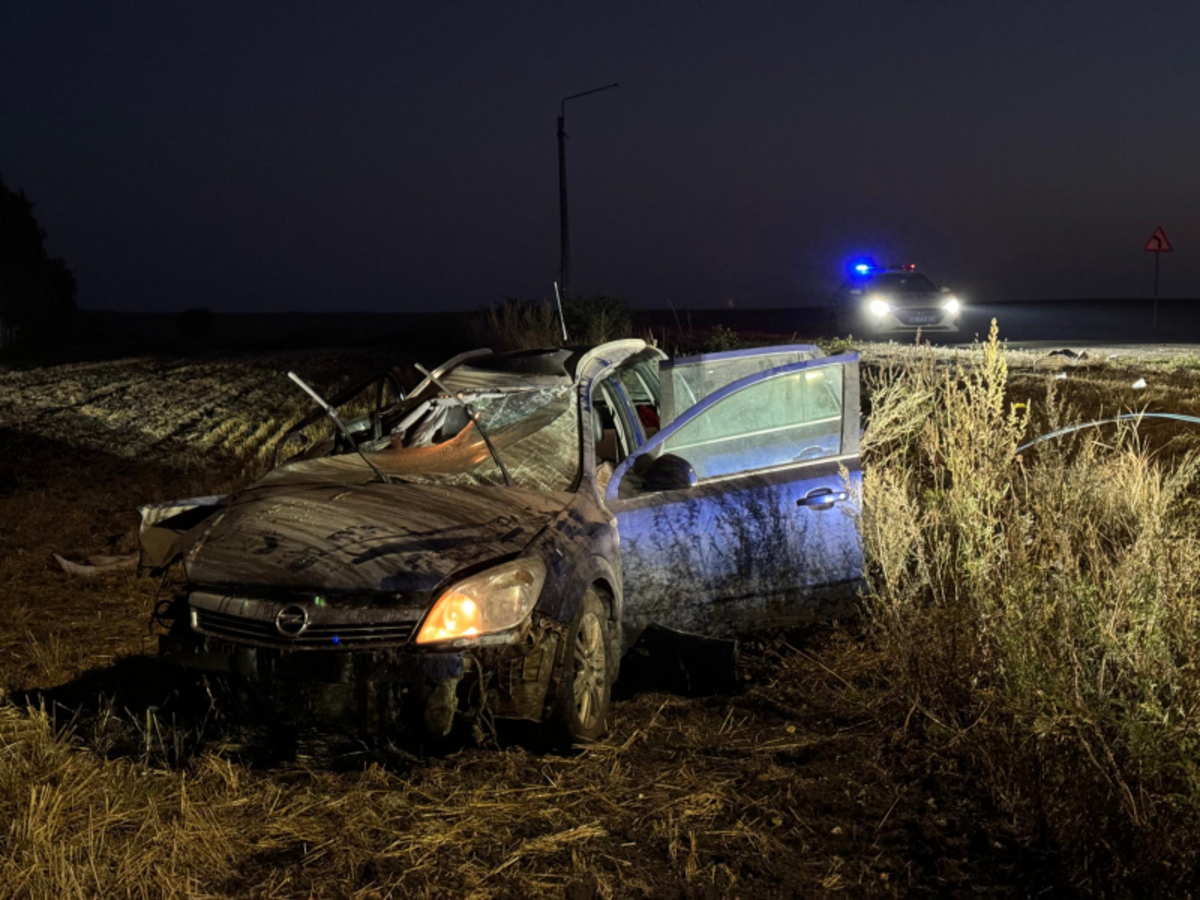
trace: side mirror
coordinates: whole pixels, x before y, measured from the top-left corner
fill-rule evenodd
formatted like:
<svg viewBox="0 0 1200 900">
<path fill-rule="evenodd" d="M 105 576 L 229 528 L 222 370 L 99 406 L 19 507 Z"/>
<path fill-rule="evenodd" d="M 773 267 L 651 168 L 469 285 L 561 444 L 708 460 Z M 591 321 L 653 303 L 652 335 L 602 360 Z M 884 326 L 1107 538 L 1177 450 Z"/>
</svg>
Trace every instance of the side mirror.
<svg viewBox="0 0 1200 900">
<path fill-rule="evenodd" d="M 657 492 L 690 489 L 698 483 L 698 477 L 692 464 L 681 457 L 670 454 L 664 454 L 653 461 L 643 475 L 643 490 L 651 492 Z"/>
</svg>

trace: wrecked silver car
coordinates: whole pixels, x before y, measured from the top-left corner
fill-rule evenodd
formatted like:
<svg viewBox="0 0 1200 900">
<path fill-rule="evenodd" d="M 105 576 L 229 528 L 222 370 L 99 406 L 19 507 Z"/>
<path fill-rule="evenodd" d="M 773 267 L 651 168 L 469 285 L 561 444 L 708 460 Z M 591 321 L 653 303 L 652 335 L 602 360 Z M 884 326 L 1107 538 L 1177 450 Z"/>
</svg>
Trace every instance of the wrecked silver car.
<svg viewBox="0 0 1200 900">
<path fill-rule="evenodd" d="M 620 659 L 649 626 L 727 638 L 752 628 L 810 622 L 846 611 L 860 576 L 862 558 L 853 518 L 859 435 L 858 356 L 828 356 L 807 344 L 671 359 L 638 339 L 594 347 L 460 355 L 427 375 L 406 397 L 392 373 L 348 390 L 326 405 L 338 428 L 314 438 L 323 410 L 297 425 L 277 447 L 277 467 L 237 494 L 142 507 L 142 565 L 158 571 L 181 559 L 187 588 L 160 609 L 162 658 L 190 669 L 218 675 L 272 710 L 301 702 L 350 709 L 370 728 L 412 727 L 429 736 L 447 735 L 460 711 L 540 722 L 567 740 L 592 739 L 602 732 Z"/>
</svg>

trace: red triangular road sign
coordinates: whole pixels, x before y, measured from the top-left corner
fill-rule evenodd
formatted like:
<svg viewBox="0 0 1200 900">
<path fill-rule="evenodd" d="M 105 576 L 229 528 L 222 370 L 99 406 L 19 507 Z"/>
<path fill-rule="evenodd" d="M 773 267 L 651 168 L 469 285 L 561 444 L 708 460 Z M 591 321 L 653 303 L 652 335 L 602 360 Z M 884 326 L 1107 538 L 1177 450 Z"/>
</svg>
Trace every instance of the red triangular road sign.
<svg viewBox="0 0 1200 900">
<path fill-rule="evenodd" d="M 1161 226 L 1155 228 L 1154 232 L 1148 240 L 1144 248 L 1145 252 L 1173 252 L 1172 246 Z"/>
</svg>

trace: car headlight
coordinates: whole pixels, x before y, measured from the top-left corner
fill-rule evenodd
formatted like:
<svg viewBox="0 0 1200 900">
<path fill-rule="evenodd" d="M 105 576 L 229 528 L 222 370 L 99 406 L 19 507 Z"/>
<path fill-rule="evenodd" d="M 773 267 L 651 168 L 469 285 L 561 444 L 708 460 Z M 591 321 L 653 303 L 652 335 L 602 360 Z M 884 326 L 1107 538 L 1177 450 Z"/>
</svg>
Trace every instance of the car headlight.
<svg viewBox="0 0 1200 900">
<path fill-rule="evenodd" d="M 870 313 L 877 317 L 881 317 L 887 314 L 890 310 L 890 306 L 885 298 L 879 295 L 875 295 L 867 299 L 867 308 Z"/>
<path fill-rule="evenodd" d="M 948 297 L 943 304 L 943 310 L 949 314 L 955 314 L 959 312 L 961 308 L 961 304 L 957 297 L 953 296 Z"/>
<path fill-rule="evenodd" d="M 435 602 L 417 636 L 416 643 L 421 644 L 469 638 L 505 630 L 518 625 L 528 617 L 537 601 L 545 580 L 546 571 L 544 562 L 540 558 L 528 557 L 503 564 L 469 577 L 448 588 Z"/>
</svg>

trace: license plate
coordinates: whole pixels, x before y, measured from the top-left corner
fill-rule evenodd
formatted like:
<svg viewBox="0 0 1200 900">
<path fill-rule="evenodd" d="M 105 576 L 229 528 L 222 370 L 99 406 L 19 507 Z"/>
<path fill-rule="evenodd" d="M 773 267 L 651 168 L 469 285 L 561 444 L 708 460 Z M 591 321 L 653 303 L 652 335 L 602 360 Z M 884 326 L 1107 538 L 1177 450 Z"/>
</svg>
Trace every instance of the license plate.
<svg viewBox="0 0 1200 900">
<path fill-rule="evenodd" d="M 936 314 L 910 314 L 902 317 L 906 324 L 917 325 L 932 324 L 938 321 L 940 317 Z"/>
</svg>

